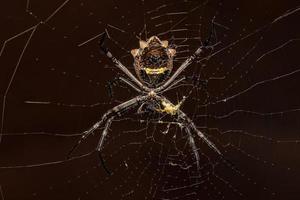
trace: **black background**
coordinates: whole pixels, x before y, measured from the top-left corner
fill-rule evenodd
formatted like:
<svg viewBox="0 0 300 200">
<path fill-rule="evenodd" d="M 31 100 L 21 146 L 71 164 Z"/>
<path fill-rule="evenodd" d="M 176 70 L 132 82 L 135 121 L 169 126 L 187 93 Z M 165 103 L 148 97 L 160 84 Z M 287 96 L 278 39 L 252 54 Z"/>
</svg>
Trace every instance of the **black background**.
<svg viewBox="0 0 300 200">
<path fill-rule="evenodd" d="M 299 85 L 299 45 L 300 39 L 298 1 L 256 1 L 189 1 L 188 6 L 183 6 L 182 1 L 93 1 L 18 1 L 1 1 L 1 24 L 0 40 L 3 47 L 0 59 L 0 89 L 2 105 L 3 137 L 0 146 L 0 183 L 3 199 L 209 199 L 299 199 L 300 164 L 299 149 L 299 111 L 300 106 Z M 135 36 L 140 34 L 146 22 L 148 35 L 159 35 L 184 18 L 184 16 L 167 16 L 156 19 L 151 17 L 184 10 L 189 13 L 178 27 L 188 29 L 182 33 L 170 33 L 162 36 L 163 39 L 200 37 L 202 39 L 208 37 L 212 18 L 216 16 L 215 21 L 221 26 L 216 26 L 219 44 L 214 51 L 218 51 L 232 43 L 237 43 L 206 61 L 191 66 L 184 74 L 201 74 L 202 80 L 209 80 L 207 88 L 199 87 L 184 105 L 183 109 L 220 148 L 230 163 L 218 158 L 202 143 L 198 141 L 201 151 L 201 162 L 206 163 L 208 157 L 213 164 L 203 170 L 202 174 L 209 173 L 203 182 L 191 180 L 188 172 L 160 163 L 164 158 L 172 153 L 170 145 L 173 135 L 161 136 L 160 129 L 150 124 L 147 130 L 129 134 L 124 131 L 141 129 L 147 125 L 134 120 L 114 122 L 104 152 L 104 157 L 114 174 L 109 177 L 100 165 L 97 156 L 93 152 L 100 134 L 90 137 L 78 150 L 75 155 L 90 154 L 65 162 L 66 155 L 78 138 L 78 134 L 90 127 L 108 109 L 136 95 L 136 93 L 121 87 L 115 89 L 115 98 L 109 99 L 106 83 L 120 73 L 105 56 L 100 54 L 96 36 L 94 40 L 87 41 L 107 29 L 113 40 L 106 43 L 114 54 L 133 71 L 129 49 L 137 48 L 138 40 Z M 201 43 L 196 40 L 182 42 L 188 45 L 178 57 L 190 55 Z M 171 90 L 167 95 L 174 103 L 188 92 L 185 88 L 176 92 Z M 224 102 L 221 101 L 253 86 L 250 90 Z M 159 9 L 152 14 L 147 12 L 166 4 L 166 8 Z M 171 25 L 155 26 L 173 19 Z M 139 142 L 138 147 L 125 145 L 132 142 Z M 25 103 L 29 101 L 50 103 L 39 104 Z M 234 130 L 227 134 L 220 134 L 218 130 L 222 132 Z M 195 28 L 186 24 L 202 25 Z M 213 77 L 225 77 L 225 79 L 210 79 Z M 219 117 L 234 111 L 230 116 Z M 165 190 L 168 186 L 177 190 Z M 280 15 L 284 18 L 274 22 Z M 173 40 L 175 47 L 180 42 Z M 176 68 L 182 59 L 175 62 Z M 123 163 L 127 159 L 128 169 Z M 266 52 L 271 52 L 260 60 Z M 191 10 L 203 4 L 199 9 Z M 121 27 L 121 31 L 112 27 Z M 249 38 L 240 40 L 249 34 Z M 140 36 L 145 39 L 144 33 Z"/>
</svg>

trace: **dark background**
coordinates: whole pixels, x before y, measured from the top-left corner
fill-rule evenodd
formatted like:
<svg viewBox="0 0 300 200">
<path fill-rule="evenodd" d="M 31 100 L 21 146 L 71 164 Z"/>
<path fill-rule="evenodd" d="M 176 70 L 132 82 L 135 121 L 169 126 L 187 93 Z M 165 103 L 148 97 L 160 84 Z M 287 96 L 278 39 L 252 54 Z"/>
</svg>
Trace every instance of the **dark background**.
<svg viewBox="0 0 300 200">
<path fill-rule="evenodd" d="M 256 1 L 159 1 L 155 0 L 105 1 L 60 1 L 13 0 L 1 2 L 0 40 L 1 44 L 0 69 L 0 87 L 2 111 L 2 140 L 0 144 L 0 182 L 2 199 L 220 199 L 278 199 L 282 200 L 299 199 L 300 163 L 299 151 L 300 131 L 299 59 L 300 20 L 299 1 Z M 182 108 L 222 151 L 228 161 L 219 158 L 197 138 L 202 167 L 200 173 L 196 172 L 195 165 L 188 170 L 171 165 L 169 161 L 175 153 L 174 144 L 179 148 L 183 148 L 183 155 L 175 155 L 172 163 L 192 163 L 193 156 L 188 147 L 184 148 L 186 139 L 181 131 L 173 125 L 167 135 L 160 133 L 167 127 L 139 122 L 134 110 L 126 116 L 129 120 L 115 121 L 112 126 L 106 142 L 103 156 L 113 175 L 107 175 L 100 164 L 97 155 L 93 152 L 100 134 L 92 135 L 76 152 L 73 159 L 66 161 L 66 156 L 83 131 L 90 127 L 108 109 L 136 95 L 135 91 L 119 86 L 114 89 L 115 96 L 110 98 L 107 91 L 107 82 L 120 74 L 108 59 L 99 52 L 98 37 L 106 28 L 111 38 L 106 44 L 117 57 L 133 71 L 130 50 L 137 47 L 139 39 L 157 35 L 178 47 L 175 68 L 209 36 L 213 16 L 217 24 L 215 29 L 220 43 L 214 50 L 215 54 L 210 59 L 191 65 L 184 75 L 201 75 L 202 82 L 207 81 L 207 85 L 199 84 Z M 172 102 L 176 102 L 192 88 L 185 86 L 166 94 Z M 187 12 L 178 16 L 169 13 Z M 185 29 L 180 31 L 168 30 Z"/>
</svg>

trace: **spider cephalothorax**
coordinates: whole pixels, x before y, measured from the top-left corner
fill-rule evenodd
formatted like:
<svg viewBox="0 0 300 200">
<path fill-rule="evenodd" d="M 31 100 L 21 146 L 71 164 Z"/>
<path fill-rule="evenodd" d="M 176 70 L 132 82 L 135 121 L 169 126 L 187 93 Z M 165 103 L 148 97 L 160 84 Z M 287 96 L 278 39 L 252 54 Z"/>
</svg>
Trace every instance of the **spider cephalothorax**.
<svg viewBox="0 0 300 200">
<path fill-rule="evenodd" d="M 153 36 L 146 41 L 140 41 L 140 49 L 133 49 L 131 52 L 134 58 L 134 66 L 139 79 L 150 87 L 154 88 L 155 87 L 162 84 L 166 79 L 169 75 L 173 67 L 173 58 L 176 52 L 176 50 L 168 46 L 168 41 L 161 41 L 157 36 Z"/>
</svg>

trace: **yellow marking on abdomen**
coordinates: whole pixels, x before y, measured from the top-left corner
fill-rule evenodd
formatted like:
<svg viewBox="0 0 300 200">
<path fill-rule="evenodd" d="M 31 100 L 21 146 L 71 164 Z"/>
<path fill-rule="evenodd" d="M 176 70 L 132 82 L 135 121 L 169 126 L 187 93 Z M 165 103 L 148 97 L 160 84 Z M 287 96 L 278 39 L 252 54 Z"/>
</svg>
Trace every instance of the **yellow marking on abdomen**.
<svg viewBox="0 0 300 200">
<path fill-rule="evenodd" d="M 144 68 L 144 69 L 146 73 L 146 74 L 153 75 L 162 74 L 169 69 L 167 67 L 163 67 L 161 68 Z"/>
</svg>

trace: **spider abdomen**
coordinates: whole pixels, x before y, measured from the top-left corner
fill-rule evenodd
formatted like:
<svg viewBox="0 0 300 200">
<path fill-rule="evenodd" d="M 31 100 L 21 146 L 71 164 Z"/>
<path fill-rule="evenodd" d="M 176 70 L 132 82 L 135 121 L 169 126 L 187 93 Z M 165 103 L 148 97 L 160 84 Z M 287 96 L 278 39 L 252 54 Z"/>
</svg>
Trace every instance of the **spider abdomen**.
<svg viewBox="0 0 300 200">
<path fill-rule="evenodd" d="M 168 41 L 161 41 L 158 37 L 154 36 L 147 41 L 140 41 L 140 48 L 132 50 L 131 52 L 134 57 L 134 65 L 138 78 L 149 87 L 154 88 L 160 85 L 167 79 L 170 74 L 173 67 L 173 58 L 175 54 L 175 50 L 168 47 Z"/>
</svg>

